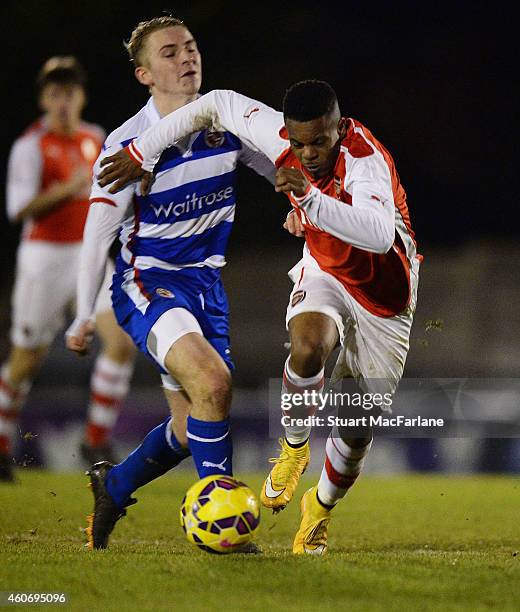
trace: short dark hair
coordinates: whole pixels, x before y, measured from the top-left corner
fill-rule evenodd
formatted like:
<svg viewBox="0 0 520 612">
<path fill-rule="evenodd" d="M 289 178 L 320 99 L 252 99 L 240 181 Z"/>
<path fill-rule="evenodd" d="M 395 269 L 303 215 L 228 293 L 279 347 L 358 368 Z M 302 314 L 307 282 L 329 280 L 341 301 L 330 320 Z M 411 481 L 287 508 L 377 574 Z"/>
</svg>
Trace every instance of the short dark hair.
<svg viewBox="0 0 520 612">
<path fill-rule="evenodd" d="M 337 97 L 335 91 L 327 82 L 318 80 L 305 80 L 296 83 L 289 87 L 285 94 L 283 102 L 283 112 L 285 119 L 290 119 L 303 122 L 319 118 L 332 112 L 337 102 Z"/>
<path fill-rule="evenodd" d="M 37 95 L 39 96 L 48 84 L 71 85 L 76 85 L 80 86 L 84 89 L 86 88 L 87 78 L 86 73 L 83 67 L 75 57 L 71 56 L 55 56 L 48 59 L 40 70 L 37 77 L 36 82 Z"/>
</svg>

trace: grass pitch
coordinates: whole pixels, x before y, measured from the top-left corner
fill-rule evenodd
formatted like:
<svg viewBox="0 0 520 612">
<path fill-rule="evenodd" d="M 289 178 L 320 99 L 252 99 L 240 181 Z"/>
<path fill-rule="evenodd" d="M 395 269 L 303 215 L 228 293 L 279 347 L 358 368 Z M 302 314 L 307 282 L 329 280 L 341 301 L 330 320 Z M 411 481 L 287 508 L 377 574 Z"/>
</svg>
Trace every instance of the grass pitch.
<svg viewBox="0 0 520 612">
<path fill-rule="evenodd" d="M 294 502 L 276 518 L 264 510 L 258 540 L 264 549 L 264 555 L 215 556 L 193 549 L 185 540 L 178 521 L 179 506 L 184 493 L 195 477 L 185 473 L 164 477 L 137 492 L 139 502 L 117 526 L 109 550 L 90 552 L 83 549 L 85 518 L 92 505 L 84 476 L 21 470 L 19 485 L 0 484 L 0 591 L 67 592 L 70 601 L 60 609 L 117 611 L 134 610 L 302 610 L 520 610 L 520 479 L 511 477 L 437 477 L 413 476 L 386 478 L 362 477 L 334 514 L 329 533 L 330 553 L 325 557 L 294 557 L 290 551 L 299 516 L 298 502 Z M 239 475 L 257 491 L 261 487 L 260 475 Z M 315 480 L 307 478 L 299 485 L 298 498 Z"/>
</svg>

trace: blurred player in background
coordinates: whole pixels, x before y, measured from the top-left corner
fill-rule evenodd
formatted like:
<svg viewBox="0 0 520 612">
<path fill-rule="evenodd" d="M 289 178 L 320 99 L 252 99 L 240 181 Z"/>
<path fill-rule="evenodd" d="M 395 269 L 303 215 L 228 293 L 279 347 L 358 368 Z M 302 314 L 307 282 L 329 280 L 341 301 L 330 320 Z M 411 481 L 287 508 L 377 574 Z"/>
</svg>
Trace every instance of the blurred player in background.
<svg viewBox="0 0 520 612">
<path fill-rule="evenodd" d="M 342 347 L 332 378 L 353 377 L 364 393 L 393 393 L 403 373 L 415 305 L 419 262 L 404 191 L 391 156 L 381 143 L 358 121 L 342 117 L 334 90 L 323 81 L 303 81 L 292 86 L 284 96 L 283 114 L 233 91 L 214 91 L 167 117 L 124 150 L 101 162 L 105 169 L 97 178 L 103 186 L 115 181 L 111 189 L 116 190 L 154 168 L 159 155 L 166 148 L 202 125 L 228 130 L 270 158 L 277 165 L 276 191 L 286 193 L 295 212 L 286 222 L 293 233 L 306 235 L 302 260 L 289 272 L 294 284 L 286 315 L 292 348 L 283 373 L 283 392 L 291 394 L 323 389 L 325 363 L 339 341 Z M 326 443 L 326 461 L 318 484 L 303 495 L 301 524 L 293 543 L 293 553 L 324 554 L 328 545 L 327 532 L 332 509 L 356 481 L 372 442 L 371 430 L 358 431 L 334 427 Z M 264 485 L 261 498 L 264 505 L 278 511 L 289 503 L 310 457 L 309 438 L 311 428 L 297 424 L 287 426 L 281 452 Z M 149 171 L 141 183 L 143 190 L 154 184 Z"/>
<path fill-rule="evenodd" d="M 68 308 L 74 300 L 81 242 L 88 208 L 88 191 L 91 181 L 93 164 L 101 148 L 104 134 L 99 126 L 82 122 L 81 116 L 86 100 L 86 74 L 74 57 L 53 57 L 46 62 L 37 78 L 38 101 L 43 114 L 13 145 L 9 161 L 7 183 L 7 214 L 12 223 L 24 223 L 17 258 L 16 277 L 12 300 L 11 351 L 0 372 L 0 480 L 13 480 L 13 444 L 18 428 L 18 417 L 34 378 L 57 332 L 64 323 Z M 132 371 L 135 351 L 129 338 L 118 326 L 111 310 L 107 275 L 96 308 L 98 329 L 104 346 L 95 363 L 91 381 L 91 394 L 84 439 L 81 445 L 81 455 L 87 461 L 113 457 L 109 436 L 117 418 L 121 401 L 126 396 Z"/>
<path fill-rule="evenodd" d="M 110 244 L 119 232 L 122 245 L 113 282 L 113 305 L 118 320 L 144 354 L 158 366 L 172 415 L 148 434 L 141 445 L 123 462 L 115 466 L 106 461 L 94 465 L 90 472 L 94 501 L 94 511 L 88 533 L 90 548 L 105 548 L 116 521 L 127 512 L 123 509 L 135 501 L 131 495 L 137 488 L 162 475 L 192 454 L 200 478 L 215 474 L 232 474 L 232 447 L 229 419 L 232 362 L 230 348 L 227 298 L 220 277 L 220 270 L 225 264 L 225 253 L 235 213 L 235 188 L 236 168 L 238 160 L 274 182 L 274 166 L 263 154 L 253 152 L 230 133 L 203 130 L 192 135 L 165 151 L 158 165 L 158 180 L 147 196 L 134 184 L 114 195 L 94 181 L 81 258 L 77 318 L 67 333 L 68 348 L 81 353 L 86 350 L 93 327 L 90 321 L 101 282 Z M 141 23 L 134 29 L 127 47 L 137 80 L 149 89 L 151 96 L 144 108 L 108 136 L 102 156 L 118 151 L 169 113 L 196 99 L 201 85 L 201 57 L 192 34 L 180 20 L 170 16 L 163 16 Z"/>
</svg>

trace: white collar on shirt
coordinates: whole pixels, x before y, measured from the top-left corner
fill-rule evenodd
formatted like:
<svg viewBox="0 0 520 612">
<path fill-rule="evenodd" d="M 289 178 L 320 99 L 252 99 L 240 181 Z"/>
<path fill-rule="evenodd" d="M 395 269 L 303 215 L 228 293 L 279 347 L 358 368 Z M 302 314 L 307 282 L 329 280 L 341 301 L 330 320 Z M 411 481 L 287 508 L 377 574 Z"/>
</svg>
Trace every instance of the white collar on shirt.
<svg viewBox="0 0 520 612">
<path fill-rule="evenodd" d="M 145 112 L 151 124 L 153 125 L 160 121 L 161 117 L 156 107 L 154 102 L 153 97 L 150 97 L 145 107 Z"/>
</svg>

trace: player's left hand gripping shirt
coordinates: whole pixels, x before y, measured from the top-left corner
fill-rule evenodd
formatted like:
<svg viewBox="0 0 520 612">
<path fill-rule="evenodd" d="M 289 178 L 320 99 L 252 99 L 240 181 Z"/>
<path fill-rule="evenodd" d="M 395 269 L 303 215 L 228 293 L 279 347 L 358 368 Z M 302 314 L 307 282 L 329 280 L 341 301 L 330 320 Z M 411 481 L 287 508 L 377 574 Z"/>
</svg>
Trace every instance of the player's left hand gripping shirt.
<svg viewBox="0 0 520 612">
<path fill-rule="evenodd" d="M 119 233 L 122 248 L 116 264 L 116 282 L 124 294 L 119 301 L 118 319 L 137 307 L 144 314 L 151 301 L 149 285 L 161 286 L 160 280 L 166 274 L 169 279 L 190 286 L 194 292 L 202 292 L 218 281 L 220 268 L 225 265 L 225 253 L 234 218 L 236 201 L 235 177 L 237 161 L 242 162 L 270 180 L 274 181 L 274 166 L 264 155 L 251 151 L 229 132 L 204 130 L 191 135 L 163 152 L 155 168 L 155 180 L 148 195 L 143 196 L 138 185 L 131 185 L 116 194 L 111 194 L 94 180 L 89 214 L 86 225 L 78 291 L 78 319 L 87 318 L 91 315 L 110 241 Z M 161 120 L 151 98 L 147 105 L 108 137 L 94 171 L 99 173 L 99 160 L 127 145 L 149 127 Z"/>
</svg>

